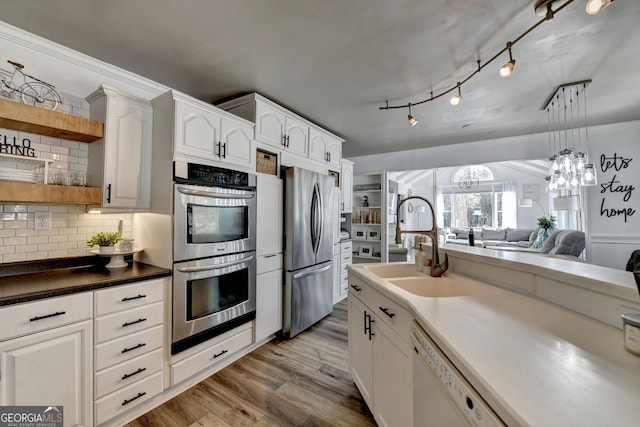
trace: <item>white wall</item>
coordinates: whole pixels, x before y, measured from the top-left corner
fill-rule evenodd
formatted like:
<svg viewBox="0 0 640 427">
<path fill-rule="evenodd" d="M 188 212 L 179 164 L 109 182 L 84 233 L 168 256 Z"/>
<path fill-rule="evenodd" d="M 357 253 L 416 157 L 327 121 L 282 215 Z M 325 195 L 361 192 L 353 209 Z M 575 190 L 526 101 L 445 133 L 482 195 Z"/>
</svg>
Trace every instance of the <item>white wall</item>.
<svg viewBox="0 0 640 427">
<path fill-rule="evenodd" d="M 623 270 L 632 250 L 640 249 L 640 189 L 634 188 L 640 185 L 638 178 L 640 174 L 640 120 L 589 127 L 589 151 L 591 159 L 598 171 L 598 185 L 585 190 L 585 212 L 587 243 L 587 260 L 595 264 Z M 354 172 L 359 173 L 374 170 L 398 171 L 494 162 L 508 160 L 538 159 L 549 157 L 547 133 L 517 137 L 488 140 L 469 143 L 348 158 L 354 162 Z M 601 156 L 611 158 L 616 154 L 630 160 L 626 168 L 617 171 L 612 167 L 605 172 L 600 162 Z M 533 208 L 528 209 L 529 213 L 520 208 L 518 219 L 519 226 L 535 220 L 541 214 L 535 203 Z M 627 186 L 628 200 L 623 200 L 624 193 L 602 188 L 615 177 L 618 182 L 614 187 Z M 601 204 L 604 197 L 606 209 L 627 210 L 627 220 L 621 215 L 608 217 L 605 211 L 601 215 Z M 545 203 L 544 183 L 541 179 L 539 202 L 548 209 Z M 518 182 L 518 198 L 522 197 L 522 184 L 535 182 L 526 182 Z"/>
</svg>

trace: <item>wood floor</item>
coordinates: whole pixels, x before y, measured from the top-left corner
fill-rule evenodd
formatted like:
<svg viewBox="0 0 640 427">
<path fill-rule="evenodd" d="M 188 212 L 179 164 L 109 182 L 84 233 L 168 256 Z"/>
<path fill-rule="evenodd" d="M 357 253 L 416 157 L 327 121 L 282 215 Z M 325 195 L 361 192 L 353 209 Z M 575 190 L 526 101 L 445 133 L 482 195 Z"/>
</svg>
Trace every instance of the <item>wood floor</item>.
<svg viewBox="0 0 640 427">
<path fill-rule="evenodd" d="M 275 340 L 261 347 L 161 406 L 128 424 L 128 427 L 171 426 L 183 427 L 210 426 L 376 426 L 375 422 L 348 372 L 347 325 L 347 304 L 344 300 L 334 307 L 333 313 L 308 330 L 290 340 Z"/>
</svg>

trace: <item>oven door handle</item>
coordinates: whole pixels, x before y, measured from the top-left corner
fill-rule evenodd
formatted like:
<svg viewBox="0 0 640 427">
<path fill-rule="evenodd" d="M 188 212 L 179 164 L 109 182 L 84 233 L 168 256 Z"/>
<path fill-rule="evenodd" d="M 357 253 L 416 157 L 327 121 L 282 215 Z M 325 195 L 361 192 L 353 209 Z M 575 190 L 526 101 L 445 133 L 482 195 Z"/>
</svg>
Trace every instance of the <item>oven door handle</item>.
<svg viewBox="0 0 640 427">
<path fill-rule="evenodd" d="M 250 256 L 234 261 L 226 263 L 215 264 L 199 266 L 187 267 L 177 267 L 176 270 L 182 273 L 190 273 L 206 271 L 229 267 L 249 261 L 253 259 L 255 255 L 250 255 Z"/>
<path fill-rule="evenodd" d="M 234 193 L 233 194 L 213 191 L 191 189 L 183 187 L 177 187 L 178 192 L 188 195 L 214 198 L 233 199 L 251 199 L 256 196 L 255 192 L 246 193 L 242 194 Z"/>
</svg>

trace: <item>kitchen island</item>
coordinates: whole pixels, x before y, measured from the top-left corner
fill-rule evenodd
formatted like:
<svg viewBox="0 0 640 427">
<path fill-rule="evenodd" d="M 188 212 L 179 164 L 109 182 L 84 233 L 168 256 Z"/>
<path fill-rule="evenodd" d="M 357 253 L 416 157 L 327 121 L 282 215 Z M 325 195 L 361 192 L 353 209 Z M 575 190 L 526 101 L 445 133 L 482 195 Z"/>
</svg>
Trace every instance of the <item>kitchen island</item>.
<svg viewBox="0 0 640 427">
<path fill-rule="evenodd" d="M 451 270 L 442 278 L 434 278 L 415 271 L 412 264 L 358 265 L 349 267 L 350 301 L 363 298 L 362 292 L 375 292 L 370 310 L 392 307 L 395 320 L 405 312 L 419 324 L 462 375 L 506 425 L 556 426 L 635 426 L 640 418 L 640 358 L 624 350 L 619 312 L 640 312 L 640 300 L 631 274 L 577 262 L 518 253 L 505 253 L 476 248 L 445 248 L 449 255 Z M 400 357 L 407 357 L 406 346 L 411 332 L 406 322 L 396 329 L 403 341 L 396 340 Z M 373 335 L 393 335 L 378 327 L 386 313 L 381 313 L 372 327 Z M 350 351 L 352 372 L 359 369 L 358 349 Z M 350 315 L 357 327 L 361 322 L 350 304 Z M 368 387 L 354 374 L 355 382 L 361 390 Z M 373 372 L 373 384 L 384 366 Z M 418 397 L 412 407 L 424 404 Z"/>
</svg>

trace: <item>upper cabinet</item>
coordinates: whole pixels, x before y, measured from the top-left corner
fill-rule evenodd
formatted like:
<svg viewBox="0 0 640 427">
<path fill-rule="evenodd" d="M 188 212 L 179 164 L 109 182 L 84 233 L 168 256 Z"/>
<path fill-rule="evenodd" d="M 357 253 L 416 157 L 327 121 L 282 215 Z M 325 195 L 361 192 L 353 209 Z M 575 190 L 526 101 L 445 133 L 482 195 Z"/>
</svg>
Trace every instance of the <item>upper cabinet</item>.
<svg viewBox="0 0 640 427">
<path fill-rule="evenodd" d="M 152 101 L 156 120 L 160 120 L 164 123 L 158 125 L 163 128 L 164 136 L 158 135 L 163 141 L 158 143 L 166 148 L 171 147 L 171 155 L 167 157 L 168 163 L 173 156 L 184 156 L 197 160 L 205 160 L 223 163 L 222 164 L 255 168 L 255 158 L 252 154 L 253 124 L 225 112 L 211 105 L 174 91 L 169 91 Z"/>
<path fill-rule="evenodd" d="M 338 139 L 325 132 L 314 127 L 310 127 L 310 139 L 309 158 L 318 161 L 327 163 L 328 165 L 340 168 L 341 164 L 342 142 Z"/>
<path fill-rule="evenodd" d="M 89 145 L 87 170 L 93 175 L 93 185 L 102 188 L 102 211 L 148 211 L 150 206 L 150 187 L 152 127 L 153 112 L 149 102 L 123 94 L 112 88 L 102 86 L 86 98 L 90 105 L 90 118 L 105 122 L 103 138 Z"/>
<path fill-rule="evenodd" d="M 245 119 L 255 122 L 255 141 L 279 148 L 282 153 L 291 154 L 321 163 L 324 168 L 331 166 L 339 169 L 342 151 L 341 146 L 343 140 L 320 128 L 303 118 L 257 93 L 253 93 L 218 105 L 219 107 Z"/>
<path fill-rule="evenodd" d="M 343 159 L 341 163 L 341 178 L 340 182 L 341 192 L 341 213 L 352 213 L 353 199 L 352 201 L 353 193 L 353 162 L 345 159 Z"/>
</svg>

